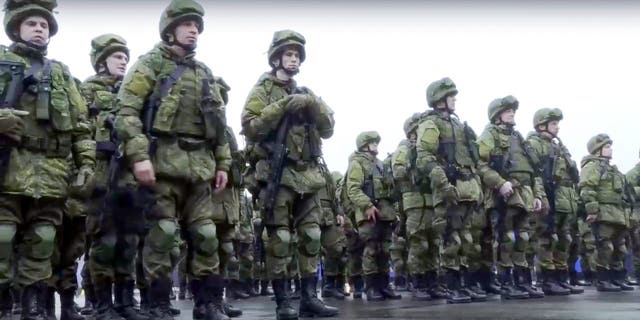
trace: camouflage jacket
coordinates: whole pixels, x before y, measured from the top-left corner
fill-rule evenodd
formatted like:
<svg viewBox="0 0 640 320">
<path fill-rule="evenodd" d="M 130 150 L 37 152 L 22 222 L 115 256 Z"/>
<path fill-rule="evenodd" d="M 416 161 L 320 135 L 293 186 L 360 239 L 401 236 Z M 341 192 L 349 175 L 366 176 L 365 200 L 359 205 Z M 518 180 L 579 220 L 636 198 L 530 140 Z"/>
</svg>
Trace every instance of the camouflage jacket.
<svg viewBox="0 0 640 320">
<path fill-rule="evenodd" d="M 415 144 L 407 140 L 402 140 L 398 146 L 392 157 L 392 166 L 393 176 L 402 195 L 402 206 L 404 210 L 419 208 L 433 208 L 433 198 L 430 190 L 423 189 L 418 188 L 420 184 L 415 165 L 416 157 L 415 153 L 416 149 Z"/>
<path fill-rule="evenodd" d="M 383 165 L 381 161 L 368 153 L 362 152 L 355 152 L 350 157 L 349 165 L 347 173 L 345 177 L 346 181 L 346 193 L 355 210 L 355 220 L 358 223 L 367 219 L 363 213 L 377 202 L 377 206 L 380 211 L 380 220 L 390 221 L 396 219 L 396 211 L 392 204 L 390 197 L 390 183 L 383 178 Z"/>
<path fill-rule="evenodd" d="M 597 214 L 597 221 L 621 225 L 629 225 L 629 215 L 625 207 L 624 191 L 626 180 L 625 176 L 618 170 L 616 166 L 609 163 L 609 159 L 590 155 L 583 158 L 581 162 L 580 183 L 579 181 L 580 196 L 585 206 L 586 213 L 590 215 Z"/>
<path fill-rule="evenodd" d="M 633 214 L 631 215 L 630 220 L 636 223 L 640 222 L 640 163 L 637 163 L 626 175 L 626 179 L 627 181 L 633 189 L 634 192 L 633 195 L 635 197 L 635 201 L 633 210 Z"/>
<path fill-rule="evenodd" d="M 256 181 L 263 183 L 267 182 L 270 169 L 268 147 L 274 142 L 276 133 L 285 114 L 291 117 L 291 126 L 287 133 L 286 142 L 289 151 L 287 155 L 288 160 L 283 171 L 281 183 L 299 193 L 312 193 L 317 191 L 325 185 L 325 181 L 316 159 L 321 155 L 321 139 L 329 139 L 333 134 L 334 123 L 333 112 L 322 100 L 318 98 L 318 112 L 304 112 L 289 113 L 285 111 L 289 99 L 289 95 L 300 89 L 296 85 L 295 81 L 284 83 L 269 73 L 265 73 L 260 78 L 249 94 L 242 113 L 241 120 L 243 132 L 247 140 L 247 154 L 249 162 L 252 166 Z M 303 90 L 313 95 L 307 88 Z"/>
<path fill-rule="evenodd" d="M 23 44 L 15 43 L 9 48 L 0 46 L 0 61 L 18 62 L 24 65 L 26 75 L 36 60 L 43 66 L 33 77 L 25 80 L 26 85 L 14 108 L 30 112 L 28 116 L 23 116 L 24 128 L 21 145 L 10 148 L 11 152 L 7 172 L 3 180 L 2 193 L 15 194 L 36 198 L 46 197 L 53 198 L 65 198 L 68 194 L 69 181 L 74 166 L 95 169 L 95 143 L 91 138 L 91 126 L 87 118 L 87 107 L 79 92 L 74 80 L 65 64 L 52 60 L 48 60 L 51 72 L 47 75 L 43 74 L 46 65 L 43 54 Z M 40 81 L 50 77 L 49 103 L 38 108 L 38 94 L 45 86 Z M 6 90 L 10 80 L 3 77 L 0 81 L 0 88 Z"/>
<path fill-rule="evenodd" d="M 160 43 L 152 50 L 140 58 L 127 74 L 118 95 L 116 129 L 125 146 L 125 156 L 130 165 L 145 160 L 152 160 L 156 176 L 183 180 L 191 182 L 211 181 L 218 170 L 229 172 L 231 157 L 228 144 L 216 145 L 205 136 L 206 124 L 201 108 L 204 97 L 209 96 L 220 113 L 224 113 L 226 89 L 218 83 L 208 68 L 202 63 L 194 59 L 195 52 L 183 58 L 176 57 L 166 44 Z M 155 154 L 149 155 L 149 140 L 143 129 L 143 120 L 145 106 L 149 103 L 152 94 L 159 92 L 161 83 L 176 70 L 179 63 L 187 66 L 182 75 L 171 88 L 166 96 L 161 99 L 150 130 L 152 136 L 157 137 L 157 144 Z M 203 83 L 207 84 L 208 92 L 203 92 Z"/>
</svg>

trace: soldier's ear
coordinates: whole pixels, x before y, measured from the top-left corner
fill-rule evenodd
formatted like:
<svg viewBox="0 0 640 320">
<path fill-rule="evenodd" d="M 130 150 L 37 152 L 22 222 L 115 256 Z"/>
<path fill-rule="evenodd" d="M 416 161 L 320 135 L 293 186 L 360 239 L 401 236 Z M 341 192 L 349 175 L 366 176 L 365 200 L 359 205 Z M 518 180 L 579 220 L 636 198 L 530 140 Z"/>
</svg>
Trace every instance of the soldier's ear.
<svg viewBox="0 0 640 320">
<path fill-rule="evenodd" d="M 280 65 L 280 59 L 278 58 L 279 59 L 275 59 L 271 61 L 272 65 L 274 68 L 278 68 Z"/>
<path fill-rule="evenodd" d="M 168 41 L 168 43 L 174 43 L 175 41 L 175 37 L 173 33 L 168 33 L 167 32 L 166 37 Z"/>
</svg>

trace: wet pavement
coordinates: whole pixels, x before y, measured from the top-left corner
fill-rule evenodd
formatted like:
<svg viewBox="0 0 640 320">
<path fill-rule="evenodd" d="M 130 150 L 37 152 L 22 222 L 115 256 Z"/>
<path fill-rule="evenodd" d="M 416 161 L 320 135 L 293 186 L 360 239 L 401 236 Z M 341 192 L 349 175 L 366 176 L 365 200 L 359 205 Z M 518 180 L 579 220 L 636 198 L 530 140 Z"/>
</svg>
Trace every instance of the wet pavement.
<svg viewBox="0 0 640 320">
<path fill-rule="evenodd" d="M 640 288 L 636 287 L 636 291 L 615 293 L 598 293 L 593 287 L 587 287 L 585 294 L 557 297 L 549 297 L 538 299 L 514 301 L 503 301 L 497 296 L 492 296 L 487 302 L 455 305 L 448 304 L 442 300 L 426 302 L 412 301 L 409 293 L 403 292 L 403 299 L 398 301 L 389 301 L 369 303 L 365 300 L 350 300 L 338 301 L 330 298 L 325 300 L 330 304 L 340 308 L 340 316 L 333 319 L 366 319 L 370 320 L 385 319 L 448 319 L 483 320 L 511 319 L 518 320 L 549 319 L 578 320 L 604 319 L 609 320 L 635 320 L 640 319 Z M 266 297 L 259 297 L 240 301 L 231 301 L 232 304 L 243 309 L 244 315 L 238 319 L 254 320 L 275 319 L 275 303 Z M 188 301 L 173 301 L 174 305 L 182 310 L 182 314 L 178 319 L 191 319 L 191 313 L 192 303 Z"/>
</svg>

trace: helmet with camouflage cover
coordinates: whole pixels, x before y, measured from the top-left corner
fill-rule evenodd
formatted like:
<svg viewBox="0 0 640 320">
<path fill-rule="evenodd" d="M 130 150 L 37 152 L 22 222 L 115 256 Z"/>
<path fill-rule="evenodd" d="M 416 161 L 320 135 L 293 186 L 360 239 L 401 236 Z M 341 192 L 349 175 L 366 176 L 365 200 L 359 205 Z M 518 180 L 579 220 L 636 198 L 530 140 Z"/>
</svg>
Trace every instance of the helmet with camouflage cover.
<svg viewBox="0 0 640 320">
<path fill-rule="evenodd" d="M 533 125 L 536 130 L 539 125 L 544 125 L 551 121 L 559 121 L 563 119 L 563 115 L 561 110 L 557 108 L 543 108 L 536 111 L 534 115 L 533 121 Z"/>
<path fill-rule="evenodd" d="M 275 32 L 268 50 L 268 62 L 271 67 L 275 68 L 272 61 L 278 58 L 278 55 L 281 55 L 283 50 L 289 46 L 293 46 L 297 48 L 299 52 L 300 58 L 301 63 L 305 61 L 306 56 L 305 47 L 306 41 L 304 37 L 299 33 L 295 31 L 291 30 L 281 30 Z"/>
<path fill-rule="evenodd" d="M 92 39 L 91 44 L 92 48 L 90 54 L 91 63 L 95 71 L 99 72 L 100 66 L 110 55 L 116 52 L 121 52 L 125 53 L 128 58 L 129 56 L 129 51 L 126 40 L 118 35 L 112 34 L 103 34 Z"/>
<path fill-rule="evenodd" d="M 358 148 L 356 149 L 361 150 L 368 145 L 373 142 L 378 143 L 380 142 L 381 138 L 378 132 L 374 131 L 366 131 L 361 133 L 357 136 L 356 143 L 357 147 Z"/>
<path fill-rule="evenodd" d="M 426 96 L 429 107 L 433 108 L 440 102 L 448 96 L 453 95 L 457 95 L 458 91 L 454 82 L 450 78 L 446 77 L 439 80 L 433 82 L 427 87 L 426 92 Z"/>
<path fill-rule="evenodd" d="M 28 17 L 35 16 L 40 16 L 46 19 L 49 25 L 49 36 L 52 37 L 57 33 L 58 29 L 57 21 L 53 15 L 53 11 L 57 6 L 57 0 L 6 0 L 4 8 L 5 13 L 4 20 L 5 32 L 12 41 L 18 42 L 22 40 L 19 34 L 19 28 L 22 21 Z"/>
<path fill-rule="evenodd" d="M 500 114 L 506 110 L 511 109 L 515 111 L 518 109 L 519 103 L 517 99 L 513 95 L 509 95 L 502 98 L 495 99 L 489 104 L 488 111 L 488 116 L 489 120 L 493 123 Z"/>
<path fill-rule="evenodd" d="M 204 28 L 203 20 L 204 10 L 200 4 L 193 0 L 173 0 L 163 12 L 159 24 L 159 28 L 161 39 L 166 42 L 172 42 L 173 32 L 176 26 L 180 23 L 187 20 L 193 20 L 197 22 L 199 27 L 198 28 L 199 33 L 202 33 Z"/>
<path fill-rule="evenodd" d="M 601 133 L 593 137 L 588 141 L 587 146 L 588 152 L 593 155 L 597 154 L 605 145 L 613 143 L 612 139 L 606 134 Z"/>
<path fill-rule="evenodd" d="M 409 138 L 410 134 L 416 130 L 419 124 L 420 116 L 421 118 L 421 113 L 414 113 L 412 116 L 405 120 L 403 127 L 404 132 L 407 138 Z"/>
</svg>

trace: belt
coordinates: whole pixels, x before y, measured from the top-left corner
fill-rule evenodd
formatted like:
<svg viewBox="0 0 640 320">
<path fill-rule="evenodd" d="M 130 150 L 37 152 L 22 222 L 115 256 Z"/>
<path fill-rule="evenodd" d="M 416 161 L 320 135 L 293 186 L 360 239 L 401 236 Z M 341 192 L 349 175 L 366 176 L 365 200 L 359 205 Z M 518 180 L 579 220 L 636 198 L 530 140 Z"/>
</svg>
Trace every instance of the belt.
<svg viewBox="0 0 640 320">
<path fill-rule="evenodd" d="M 24 136 L 23 135 L 20 147 L 31 151 L 40 152 L 44 152 L 47 157 L 60 158 L 65 158 L 70 155 L 71 151 L 71 142 L 66 143 L 62 143 L 57 139 L 42 138 L 38 137 Z"/>
</svg>

